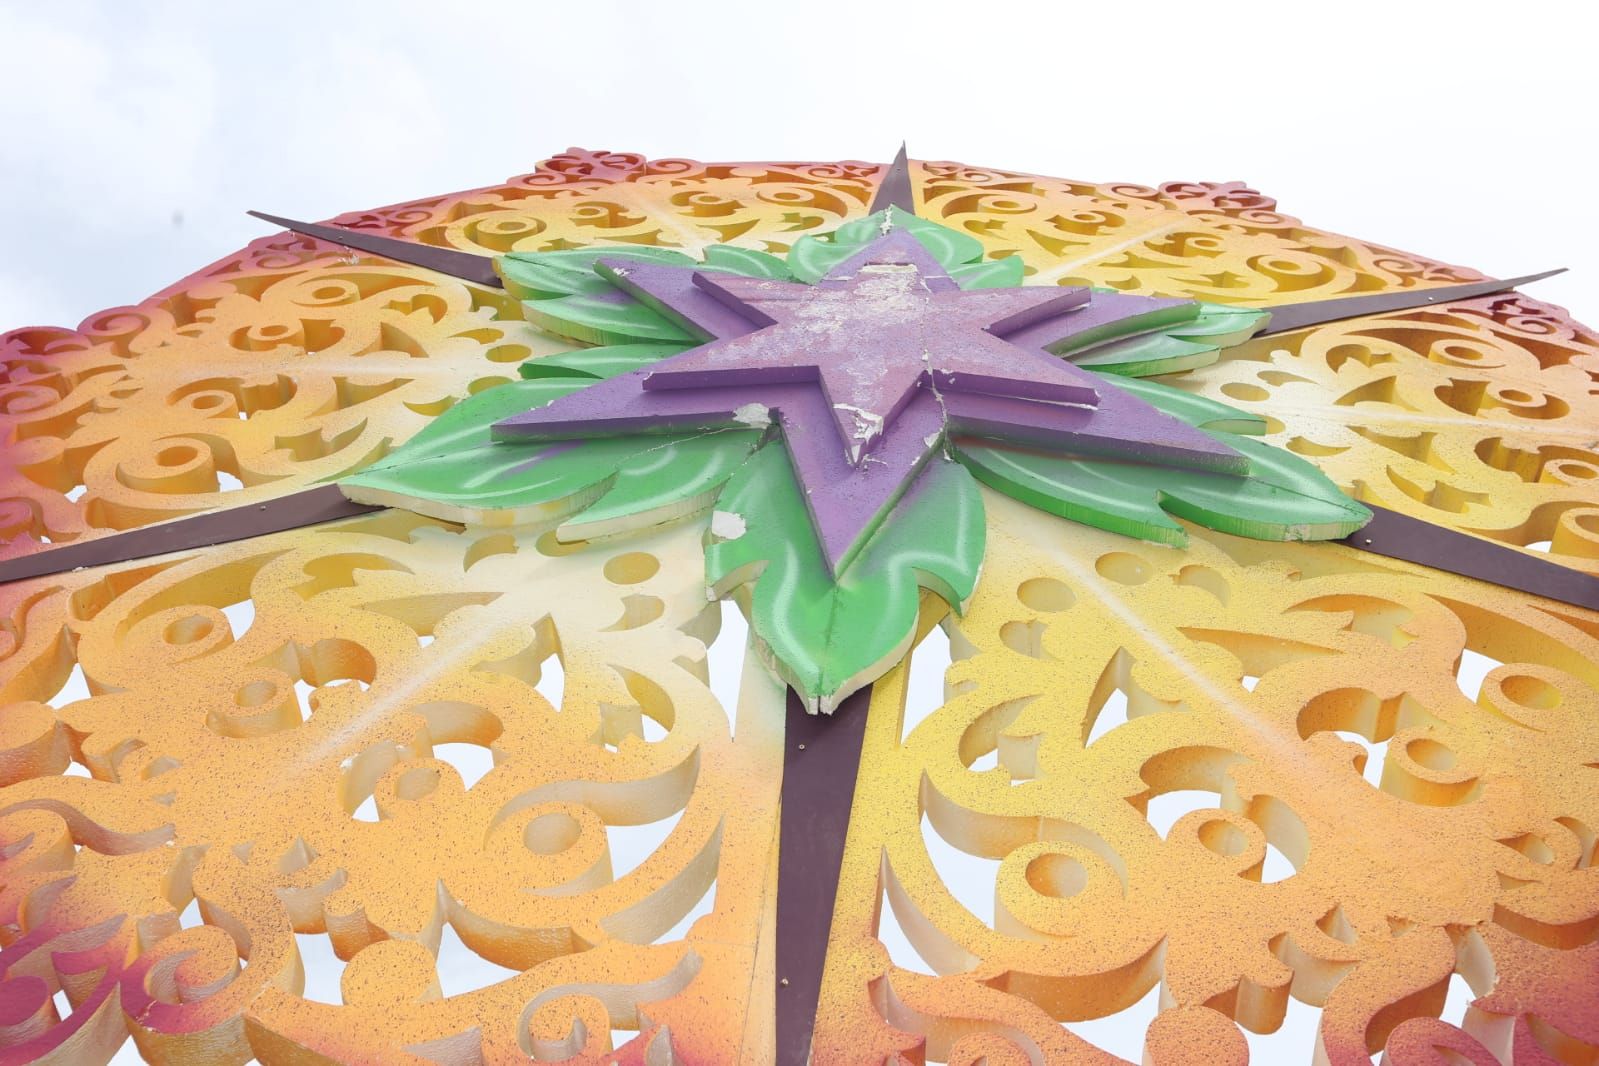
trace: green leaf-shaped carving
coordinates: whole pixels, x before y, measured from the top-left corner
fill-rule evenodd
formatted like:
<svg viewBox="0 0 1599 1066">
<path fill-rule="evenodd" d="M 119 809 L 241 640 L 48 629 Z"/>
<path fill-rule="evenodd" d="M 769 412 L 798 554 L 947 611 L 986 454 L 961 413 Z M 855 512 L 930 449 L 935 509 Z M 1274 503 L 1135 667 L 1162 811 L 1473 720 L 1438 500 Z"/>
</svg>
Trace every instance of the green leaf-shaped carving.
<svg viewBox="0 0 1599 1066">
<path fill-rule="evenodd" d="M 1130 377 L 1138 377 L 1189 370 L 1216 362 L 1220 349 L 1242 341 L 1264 326 L 1269 316 L 1263 311 L 1201 302 L 1180 310 L 1184 315 L 1171 322 L 1151 322 L 1148 315 L 1117 324 L 1123 329 L 1143 331 L 1117 339 L 1108 335 L 1084 335 L 1074 339 L 1070 347 L 1059 350 L 1084 369 Z"/>
<path fill-rule="evenodd" d="M 517 252 L 500 257 L 496 265 L 508 291 L 523 301 L 525 318 L 549 332 L 587 344 L 618 346 L 641 342 L 677 344 L 680 348 L 701 340 L 668 315 L 616 287 L 613 275 L 599 264 L 601 260 L 627 260 L 784 280 L 791 279 L 784 261 L 767 253 L 725 245 L 708 246 L 703 263 L 673 249 L 613 246 L 553 252 Z"/>
<path fill-rule="evenodd" d="M 556 534 L 564 539 L 579 539 L 667 521 L 709 506 L 721 485 L 762 437 L 760 431 L 744 430 L 547 443 L 495 442 L 490 432 L 495 421 L 543 404 L 593 382 L 593 377 L 542 377 L 492 388 L 457 405 L 384 460 L 340 482 L 345 495 L 360 502 L 396 506 L 448 520 L 503 525 L 567 518 Z"/>
<path fill-rule="evenodd" d="M 959 611 L 973 591 L 983 554 L 986 529 L 980 494 L 970 475 L 960 465 L 939 458 L 931 461 L 866 546 L 836 580 L 828 570 L 785 450 L 767 445 L 750 457 L 723 489 L 711 527 L 715 540 L 706 550 L 706 579 L 720 595 L 750 580 L 752 626 L 775 671 L 805 697 L 812 709 L 830 712 L 843 697 L 877 677 L 903 655 L 913 638 L 921 587 L 931 590 Z"/>
<path fill-rule="evenodd" d="M 702 263 L 670 249 L 615 247 L 503 256 L 499 269 L 530 320 L 557 334 L 599 346 L 529 360 L 520 368 L 524 380 L 489 390 L 450 409 L 395 453 L 342 483 L 352 499 L 401 506 L 447 519 L 495 524 L 556 521 L 561 540 L 586 539 L 676 519 L 717 503 L 706 559 L 706 577 L 717 595 L 747 588 L 754 632 L 771 665 L 816 709 L 826 710 L 897 662 L 913 637 L 921 590 L 931 590 L 959 610 L 972 591 L 983 553 L 985 526 L 978 480 L 1047 511 L 1139 538 L 1179 545 L 1187 539 L 1178 518 L 1256 539 L 1318 539 L 1347 535 L 1371 516 L 1306 462 L 1245 435 L 1264 433 L 1266 421 L 1221 403 L 1136 378 L 1213 362 L 1219 346 L 1250 336 L 1266 318 L 1261 312 L 1189 302 L 1145 311 L 1075 335 L 1056 353 L 1100 372 L 1105 382 L 1218 438 L 1249 461 L 1246 475 L 1202 473 L 1131 462 L 1047 454 L 974 441 L 954 440 L 955 458 L 933 458 L 859 551 L 836 575 L 828 568 L 786 451 L 774 437 L 742 428 L 537 443 L 493 439 L 493 424 L 610 376 L 633 372 L 698 343 L 674 317 L 625 291 L 603 259 L 624 259 L 810 283 L 896 226 L 912 233 L 965 289 L 1021 285 L 1026 268 L 1018 256 L 984 260 L 982 244 L 965 234 L 891 208 L 843 225 L 831 235 L 797 240 L 786 259 L 729 245 L 708 246 Z"/>
<path fill-rule="evenodd" d="M 524 315 L 528 320 L 553 333 L 586 343 L 605 345 L 647 341 L 695 344 L 698 339 L 663 315 L 630 296 L 613 290 L 604 297 L 579 294 L 524 302 Z"/>
<path fill-rule="evenodd" d="M 815 283 L 834 267 L 892 229 L 904 229 L 914 236 L 952 276 L 961 268 L 970 264 L 980 265 L 985 249 L 976 239 L 945 226 L 909 214 L 897 207 L 890 207 L 839 227 L 825 238 L 807 235 L 798 239 L 790 249 L 787 264 L 793 279 L 807 283 Z M 971 285 L 957 276 L 965 288 L 992 287 L 981 282 L 1001 275 L 981 272 L 970 275 Z M 1013 284 L 1020 284 L 1020 261 L 1016 265 L 997 268 L 1007 277 L 1015 277 Z"/>
<path fill-rule="evenodd" d="M 594 347 L 532 358 L 522 363 L 518 371 L 523 378 L 570 377 L 576 376 L 591 379 L 600 379 L 635 370 L 686 350 L 684 345 L 640 343 Z"/>
<path fill-rule="evenodd" d="M 1187 535 L 1172 515 L 1218 531 L 1263 540 L 1323 540 L 1347 536 L 1370 520 L 1372 513 L 1344 493 L 1311 464 L 1286 451 L 1217 427 L 1229 424 L 1258 432 L 1257 419 L 1221 404 L 1147 381 L 1126 390 L 1212 435 L 1247 458 L 1250 472 L 1243 475 L 1214 474 L 1131 462 L 1079 458 L 997 447 L 970 440 L 956 440 L 957 455 L 981 481 L 1029 505 L 1080 522 L 1142 539 L 1182 546 Z"/>
<path fill-rule="evenodd" d="M 705 267 L 713 269 L 718 269 L 747 276 L 787 281 L 792 279 L 784 260 L 769 253 L 722 244 L 705 247 Z"/>
<path fill-rule="evenodd" d="M 697 261 L 681 252 L 670 249 L 635 246 L 601 246 L 550 252 L 513 252 L 498 258 L 496 268 L 508 291 L 520 300 L 538 300 L 577 294 L 596 295 L 611 291 L 613 286 L 594 272 L 595 263 L 601 259 L 619 259 L 676 266 L 698 266 Z"/>
</svg>

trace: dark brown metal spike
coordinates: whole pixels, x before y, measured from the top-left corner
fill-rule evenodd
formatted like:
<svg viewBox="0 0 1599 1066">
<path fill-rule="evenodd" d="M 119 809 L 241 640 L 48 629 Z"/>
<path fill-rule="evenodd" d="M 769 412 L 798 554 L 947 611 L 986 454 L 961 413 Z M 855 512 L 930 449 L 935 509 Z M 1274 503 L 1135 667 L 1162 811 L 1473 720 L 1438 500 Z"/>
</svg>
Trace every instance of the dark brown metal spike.
<svg viewBox="0 0 1599 1066">
<path fill-rule="evenodd" d="M 790 689 L 787 707 L 779 837 L 776 936 L 776 1066 L 804 1066 L 808 1062 L 844 850 L 861 757 L 871 690 L 868 686 L 846 698 L 832 715 L 808 714 L 801 698 Z"/>
<path fill-rule="evenodd" d="M 333 226 L 303 222 L 251 210 L 247 214 L 295 232 L 433 271 L 465 281 L 490 287 L 503 288 L 503 283 L 495 271 L 493 257 L 360 232 Z"/>
<path fill-rule="evenodd" d="M 1257 335 L 1266 336 L 1306 328 L 1324 323 L 1369 315 L 1388 313 L 1500 293 L 1565 272 L 1565 267 L 1537 274 L 1508 279 L 1495 279 L 1449 286 L 1432 287 L 1264 307 L 1271 315 L 1270 323 Z"/>
<path fill-rule="evenodd" d="M 912 215 L 916 214 L 915 200 L 909 172 L 906 145 L 902 142 L 898 152 L 879 186 L 870 206 L 870 211 L 875 213 L 894 205 Z"/>
<path fill-rule="evenodd" d="M 364 514 L 381 508 L 352 502 L 334 485 L 326 485 L 279 497 L 259 504 L 239 506 L 160 523 L 0 561 L 0 584 L 88 567 L 112 564 L 229 542 Z"/>
<path fill-rule="evenodd" d="M 1505 544 L 1464 533 L 1367 503 L 1374 517 L 1367 525 L 1341 541 L 1360 550 L 1395 558 L 1592 610 L 1599 610 L 1599 577 L 1514 549 Z"/>
</svg>

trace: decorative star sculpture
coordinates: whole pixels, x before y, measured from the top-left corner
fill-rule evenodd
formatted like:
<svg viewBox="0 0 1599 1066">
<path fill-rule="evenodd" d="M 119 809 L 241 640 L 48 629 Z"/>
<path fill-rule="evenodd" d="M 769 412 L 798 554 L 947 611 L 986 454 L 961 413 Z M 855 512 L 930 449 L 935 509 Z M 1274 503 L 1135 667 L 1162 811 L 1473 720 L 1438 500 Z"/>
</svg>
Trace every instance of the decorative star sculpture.
<svg viewBox="0 0 1599 1066">
<path fill-rule="evenodd" d="M 1135 335 L 1194 316 L 1195 303 L 1053 287 L 968 290 L 889 214 L 873 239 L 809 285 L 726 273 L 708 258 L 703 268 L 604 258 L 597 269 L 617 287 L 580 291 L 588 306 L 637 308 L 638 301 L 668 316 L 629 340 L 701 341 L 698 347 L 502 420 L 551 388 L 534 379 L 465 400 L 406 447 L 350 480 L 421 484 L 456 505 L 486 481 L 568 466 L 524 495 L 538 505 L 582 499 L 596 486 L 623 480 L 617 458 L 652 450 L 644 442 L 603 440 L 607 434 L 704 432 L 737 457 L 719 465 L 691 446 L 680 466 L 705 479 L 745 459 L 753 424 L 781 430 L 833 576 L 843 571 L 903 494 L 959 482 L 918 476 L 924 465 L 956 469 L 936 457 L 950 435 L 998 439 L 1009 458 L 1029 449 L 1116 460 L 1100 467 L 1149 467 L 1121 484 L 1131 498 L 1180 496 L 1176 468 L 1226 474 L 1251 470 L 1242 453 L 1058 357 L 1059 349 L 1093 350 L 1106 336 Z M 838 873 L 865 731 L 867 690 L 860 690 L 832 717 L 816 714 L 816 701 L 793 693 L 785 729 L 776 922 L 779 1062 L 806 1063 Z M 273 501 L 134 531 L 0 563 L 0 580 L 149 555 L 342 517 L 366 508 L 327 486 Z M 1594 578 L 1491 542 L 1382 511 L 1353 544 L 1591 607 L 1599 603 Z M 1535 277 L 1366 295 L 1273 308 L 1270 332 L 1497 292 Z M 283 220 L 291 228 L 445 272 L 484 287 L 502 284 L 491 260 L 467 252 Z M 1109 478 L 1072 459 L 1057 488 L 1109 497 Z M 1266 506 L 1283 485 L 1262 477 L 1265 488 L 1249 498 L 1237 484 L 1213 490 L 1191 509 L 1220 500 Z M 916 207 L 903 151 L 881 189 L 908 212 Z M 864 627 L 885 631 L 882 595 L 855 599 Z M 749 558 L 793 558 L 793 542 L 770 537 Z M 909 525 L 922 537 L 937 523 L 906 521 L 874 543 L 890 542 Z M 1294 460 L 1256 450 L 1265 474 Z M 921 568 L 933 554 L 921 543 L 901 568 Z M 495 419 L 500 438 L 534 443 L 523 450 L 486 439 Z M 636 513 L 653 513 L 647 493 L 632 485 Z M 682 478 L 702 501 L 711 482 Z M 793 596 L 783 602 L 785 626 L 798 614 Z M 814 613 L 831 628 L 843 611 Z M 572 473 L 590 443 L 590 469 Z M 852 643 L 856 629 L 824 650 Z M 473 424 L 474 406 L 493 415 Z M 657 463 L 643 477 L 663 480 Z M 980 543 L 968 568 L 974 582 Z M 503 407 L 496 391 L 517 399 Z"/>
<path fill-rule="evenodd" d="M 549 441 L 614 434 L 704 431 L 775 424 L 780 427 L 827 561 L 835 575 L 846 567 L 948 434 L 988 437 L 1054 450 L 1228 473 L 1247 470 L 1245 459 L 1218 440 L 1098 380 L 1045 349 L 1125 319 L 1193 302 L 1116 296 L 1078 287 L 962 289 L 915 237 L 885 224 L 886 234 L 834 268 L 814 285 L 618 260 L 601 260 L 596 268 L 625 290 L 709 343 L 497 423 L 498 438 Z"/>
</svg>

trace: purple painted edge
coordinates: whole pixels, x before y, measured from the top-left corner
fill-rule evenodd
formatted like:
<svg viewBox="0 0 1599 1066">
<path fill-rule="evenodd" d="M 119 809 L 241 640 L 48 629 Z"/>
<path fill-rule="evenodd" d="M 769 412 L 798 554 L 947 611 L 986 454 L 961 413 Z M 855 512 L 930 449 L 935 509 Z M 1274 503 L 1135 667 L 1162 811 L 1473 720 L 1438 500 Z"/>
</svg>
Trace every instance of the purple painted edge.
<svg viewBox="0 0 1599 1066">
<path fill-rule="evenodd" d="M 90 567 L 119 563 L 185 550 L 210 546 L 361 515 L 384 508 L 348 501 L 337 485 L 323 485 L 256 504 L 224 509 L 152 525 L 0 561 L 0 584 Z"/>
<path fill-rule="evenodd" d="M 808 714 L 800 697 L 789 689 L 785 727 L 779 835 L 776 931 L 776 1066 L 805 1066 L 809 1058 L 842 863 L 861 758 L 871 692 L 870 685 L 848 696 L 832 715 Z"/>
<path fill-rule="evenodd" d="M 503 283 L 495 271 L 493 257 L 349 230 L 343 228 L 298 221 L 251 210 L 248 214 L 291 231 L 430 270 L 476 284 L 503 289 Z"/>
</svg>

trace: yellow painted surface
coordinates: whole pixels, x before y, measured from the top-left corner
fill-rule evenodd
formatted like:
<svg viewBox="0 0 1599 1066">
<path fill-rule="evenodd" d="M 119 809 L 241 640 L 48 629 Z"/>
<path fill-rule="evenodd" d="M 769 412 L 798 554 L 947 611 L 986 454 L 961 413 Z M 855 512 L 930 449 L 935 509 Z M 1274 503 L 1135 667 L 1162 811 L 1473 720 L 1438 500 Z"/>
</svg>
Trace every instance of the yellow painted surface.
<svg viewBox="0 0 1599 1066">
<path fill-rule="evenodd" d="M 639 1030 L 620 1062 L 765 1062 L 771 1045 L 773 878 L 782 695 L 749 660 L 735 733 L 704 683 L 703 521 L 571 550 L 540 528 L 492 531 L 390 514 L 0 588 L 0 1052 L 68 1063 L 103 1061 L 129 1034 L 154 1062 L 604 1061 L 614 1029 Z M 1332 1062 L 1434 1062 L 1438 1053 L 1589 1061 L 1599 1043 L 1597 617 L 1333 545 L 1254 544 L 1192 528 L 1187 552 L 1144 545 L 1044 516 L 989 493 L 990 549 L 976 599 L 952 632 L 951 699 L 901 740 L 902 669 L 881 682 L 874 702 L 818 1034 L 817 1062 L 1094 1062 L 1104 1057 L 1061 1025 L 1116 1012 L 1160 982 L 1164 1006 L 1144 1045 L 1154 1063 L 1243 1061 L 1240 1028 L 1273 1029 L 1291 997 L 1323 1010 L 1322 1053 Z M 370 462 L 463 396 L 514 376 L 518 361 L 566 346 L 535 331 L 502 294 L 278 233 L 131 308 L 0 337 L 0 552 L 14 553 L 297 490 Z M 1310 458 L 1362 498 L 1589 566 L 1599 557 L 1594 336 L 1555 308 L 1510 296 L 1331 326 L 1247 346 L 1172 383 L 1266 415 L 1274 441 Z M 1477 274 L 1308 228 L 1241 187 L 1100 185 L 928 162 L 912 167 L 924 214 L 1027 261 L 1031 279 L 1260 305 L 1466 280 Z M 340 217 L 376 232 L 491 253 L 629 242 L 695 249 L 719 240 L 772 251 L 866 211 L 879 171 L 868 164 L 719 165 L 566 158 L 499 186 Z M 923 834 L 996 862 L 993 927 L 953 899 Z M 434 959 L 447 923 L 470 949 L 517 972 L 476 992 L 441 999 Z M 328 937 L 344 958 L 343 1006 L 303 1000 L 295 933 Z M 636 871 L 616 878 L 605 830 L 678 815 L 677 827 Z M 894 969 L 873 930 L 885 899 L 928 966 Z M 468 790 L 434 745 L 491 747 L 497 766 Z M 1215 796 L 1160 838 L 1145 811 L 1176 789 Z M 1433 1020 L 1453 971 L 1479 996 L 1463 1032 Z M 1501 660 L 1473 700 L 1454 681 L 1462 648 Z M 567 675 L 560 709 L 533 688 L 553 653 Z M 714 908 L 686 932 L 653 944 L 714 885 Z M 1119 689 L 1130 720 L 1084 744 Z M 1268 844 L 1296 867 L 1290 878 L 1262 883 Z M 93 696 L 50 707 L 77 666 Z M 247 600 L 256 620 L 240 633 L 224 611 Z M 197 896 L 204 925 L 181 929 L 178 915 Z M 1361 771 L 1387 745 L 1376 785 Z"/>
</svg>

